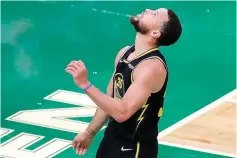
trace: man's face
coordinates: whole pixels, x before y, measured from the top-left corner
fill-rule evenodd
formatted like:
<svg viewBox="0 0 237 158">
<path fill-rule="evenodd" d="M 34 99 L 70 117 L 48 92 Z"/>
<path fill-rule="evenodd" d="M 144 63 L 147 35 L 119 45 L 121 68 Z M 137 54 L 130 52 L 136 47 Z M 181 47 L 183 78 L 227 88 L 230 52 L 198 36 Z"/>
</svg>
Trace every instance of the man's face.
<svg viewBox="0 0 237 158">
<path fill-rule="evenodd" d="M 167 21 L 168 21 L 168 14 L 167 9 L 161 8 L 160 9 L 154 10 L 147 9 L 141 13 L 137 15 L 130 18 L 130 21 L 131 23 L 134 27 L 136 31 L 142 33 L 140 34 L 145 34 L 150 33 L 153 31 L 159 31 L 162 26 L 163 23 Z"/>
</svg>

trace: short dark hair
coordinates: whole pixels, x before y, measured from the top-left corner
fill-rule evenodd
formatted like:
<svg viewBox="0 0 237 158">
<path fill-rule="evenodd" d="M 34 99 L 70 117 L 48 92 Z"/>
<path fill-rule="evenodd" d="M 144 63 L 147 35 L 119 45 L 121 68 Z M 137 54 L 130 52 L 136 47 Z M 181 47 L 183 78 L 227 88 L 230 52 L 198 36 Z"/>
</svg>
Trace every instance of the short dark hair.
<svg viewBox="0 0 237 158">
<path fill-rule="evenodd" d="M 181 23 L 178 17 L 172 10 L 168 9 L 168 21 L 164 23 L 161 30 L 161 34 L 157 41 L 157 45 L 162 46 L 168 46 L 173 44 L 177 42 L 180 37 L 182 32 L 182 28 Z"/>
</svg>

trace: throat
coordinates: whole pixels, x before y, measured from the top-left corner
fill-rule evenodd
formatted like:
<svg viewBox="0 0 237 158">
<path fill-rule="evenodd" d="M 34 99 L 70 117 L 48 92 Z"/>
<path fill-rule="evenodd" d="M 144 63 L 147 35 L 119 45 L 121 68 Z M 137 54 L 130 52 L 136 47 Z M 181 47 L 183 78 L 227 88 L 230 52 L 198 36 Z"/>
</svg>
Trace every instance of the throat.
<svg viewBox="0 0 237 158">
<path fill-rule="evenodd" d="M 133 51 L 135 57 L 138 56 L 139 56 L 148 51 L 149 50 L 153 49 L 154 48 L 158 48 L 154 41 L 152 40 L 154 39 L 150 39 L 150 36 L 145 35 L 138 33 L 136 35 L 135 44 L 135 48 L 134 53 Z"/>
</svg>

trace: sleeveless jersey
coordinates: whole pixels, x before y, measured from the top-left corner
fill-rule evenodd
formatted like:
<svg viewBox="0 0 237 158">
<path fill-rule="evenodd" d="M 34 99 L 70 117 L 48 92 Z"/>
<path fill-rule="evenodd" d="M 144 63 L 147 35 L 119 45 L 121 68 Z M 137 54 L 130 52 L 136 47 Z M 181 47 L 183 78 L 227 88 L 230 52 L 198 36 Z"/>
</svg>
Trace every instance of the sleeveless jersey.
<svg viewBox="0 0 237 158">
<path fill-rule="evenodd" d="M 164 84 L 160 91 L 156 93 L 151 93 L 151 96 L 147 100 L 144 105 L 127 120 L 121 123 L 118 122 L 111 117 L 105 132 L 105 136 L 109 136 L 116 137 L 122 139 L 134 140 L 141 141 L 145 141 L 157 139 L 158 131 L 158 123 L 163 111 L 163 105 L 164 99 L 168 78 L 168 70 L 166 64 L 165 58 L 164 57 L 157 48 L 150 49 L 134 59 L 130 61 L 127 60 L 127 58 L 135 49 L 134 45 L 130 47 L 124 53 L 121 57 L 117 65 L 116 70 L 113 77 L 113 96 L 116 100 L 121 101 L 127 90 L 133 81 L 133 73 L 136 68 L 139 64 L 145 60 L 154 59 L 159 59 L 164 65 L 167 71 L 167 76 Z"/>
</svg>

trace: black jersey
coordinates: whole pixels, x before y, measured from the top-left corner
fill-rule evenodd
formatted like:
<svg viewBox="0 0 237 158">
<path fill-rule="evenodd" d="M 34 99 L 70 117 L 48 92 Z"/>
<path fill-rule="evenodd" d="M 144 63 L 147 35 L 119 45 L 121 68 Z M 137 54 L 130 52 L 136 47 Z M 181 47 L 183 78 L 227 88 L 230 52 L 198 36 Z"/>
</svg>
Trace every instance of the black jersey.
<svg viewBox="0 0 237 158">
<path fill-rule="evenodd" d="M 114 98 L 120 101 L 133 81 L 133 73 L 135 69 L 142 61 L 152 59 L 159 59 L 164 65 L 167 71 L 167 75 L 166 80 L 163 86 L 160 91 L 156 93 L 152 93 L 144 105 L 127 120 L 121 123 L 118 122 L 112 118 L 110 120 L 107 128 L 104 135 L 108 135 L 119 138 L 124 139 L 143 141 L 157 139 L 158 131 L 158 123 L 163 111 L 163 105 L 164 99 L 168 78 L 168 72 L 165 59 L 158 49 L 159 48 L 150 49 L 134 59 L 130 61 L 127 60 L 127 57 L 134 51 L 135 47 L 134 45 L 130 47 L 124 53 L 121 57 L 117 65 L 116 70 L 113 77 L 113 94 Z"/>
</svg>

